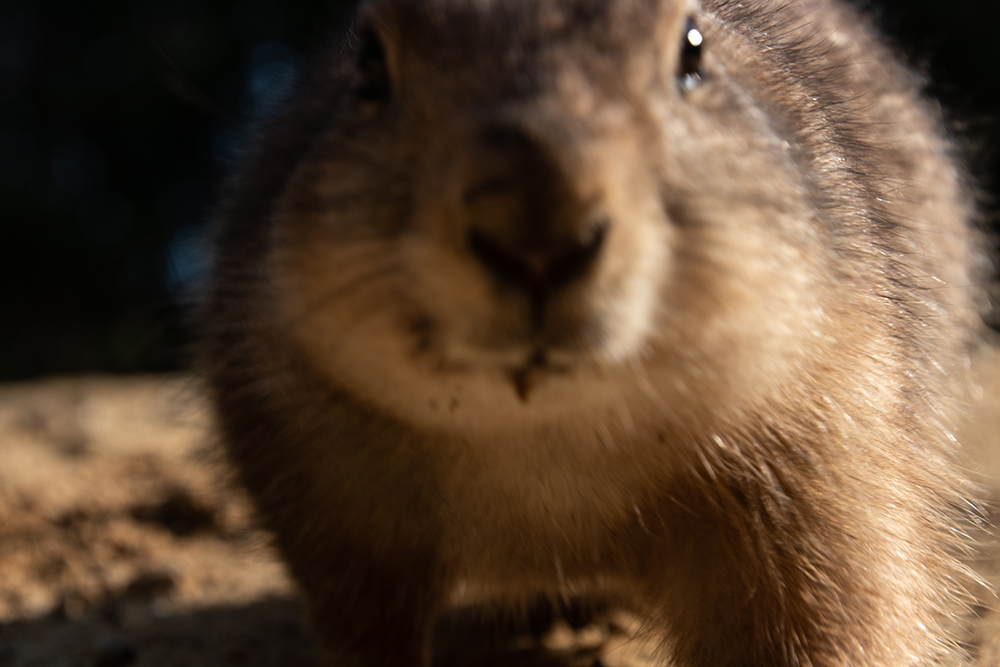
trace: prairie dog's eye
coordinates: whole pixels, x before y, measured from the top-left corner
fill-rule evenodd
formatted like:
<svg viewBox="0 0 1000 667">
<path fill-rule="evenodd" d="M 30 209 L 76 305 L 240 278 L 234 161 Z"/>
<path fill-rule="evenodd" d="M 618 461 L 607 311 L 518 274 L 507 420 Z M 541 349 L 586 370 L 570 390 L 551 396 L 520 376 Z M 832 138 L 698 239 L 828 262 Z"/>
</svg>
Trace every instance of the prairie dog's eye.
<svg viewBox="0 0 1000 667">
<path fill-rule="evenodd" d="M 681 41 L 681 51 L 677 76 L 679 88 L 684 92 L 690 91 L 701 83 L 703 79 L 703 47 L 704 39 L 702 34 L 696 26 L 693 20 L 688 18 Z"/>
<path fill-rule="evenodd" d="M 355 93 L 358 98 L 367 102 L 383 102 L 387 100 L 391 92 L 391 86 L 386 59 L 385 51 L 381 41 L 373 29 L 365 28 L 361 33 L 359 46 L 357 52 L 357 67 L 359 75 L 358 81 L 355 87 Z"/>
</svg>

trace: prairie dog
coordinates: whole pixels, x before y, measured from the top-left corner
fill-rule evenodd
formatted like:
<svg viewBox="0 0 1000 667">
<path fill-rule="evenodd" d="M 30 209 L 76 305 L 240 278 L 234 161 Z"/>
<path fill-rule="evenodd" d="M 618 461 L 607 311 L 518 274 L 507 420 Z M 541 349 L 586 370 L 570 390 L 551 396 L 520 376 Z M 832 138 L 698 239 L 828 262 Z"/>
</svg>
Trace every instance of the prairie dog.
<svg viewBox="0 0 1000 667">
<path fill-rule="evenodd" d="M 686 667 L 920 665 L 963 659 L 947 631 L 965 576 L 955 557 L 969 488 L 956 463 L 942 414 L 977 322 L 978 249 L 968 187 L 935 107 L 920 97 L 918 82 L 855 11 L 835 0 L 375 0 L 362 5 L 354 37 L 322 57 L 313 75 L 261 135 L 218 225 L 215 271 L 206 298 L 203 356 L 228 451 L 307 598 L 316 631 L 335 665 L 428 665 L 434 621 L 450 604 L 476 602 L 516 607 L 534 595 L 607 595 L 626 600 L 669 637 L 676 663 Z"/>
</svg>

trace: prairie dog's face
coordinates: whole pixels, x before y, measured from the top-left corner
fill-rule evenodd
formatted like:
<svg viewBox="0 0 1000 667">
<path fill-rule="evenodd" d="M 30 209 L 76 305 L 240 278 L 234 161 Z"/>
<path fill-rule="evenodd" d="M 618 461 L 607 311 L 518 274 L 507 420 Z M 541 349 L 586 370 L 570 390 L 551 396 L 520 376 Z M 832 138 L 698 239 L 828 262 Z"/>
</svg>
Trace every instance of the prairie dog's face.
<svg viewBox="0 0 1000 667">
<path fill-rule="evenodd" d="M 506 430 L 565 420 L 624 423 L 653 413 L 679 421 L 698 420 L 702 412 L 781 388 L 797 366 L 824 344 L 828 302 L 836 290 L 823 220 L 812 201 L 815 176 L 806 173 L 780 106 L 763 87 L 768 75 L 736 36 L 725 31 L 710 11 L 685 0 L 381 0 L 363 9 L 349 87 L 329 126 L 291 180 L 276 215 L 273 262 L 283 326 L 331 380 L 408 420 L 447 430 Z"/>
</svg>

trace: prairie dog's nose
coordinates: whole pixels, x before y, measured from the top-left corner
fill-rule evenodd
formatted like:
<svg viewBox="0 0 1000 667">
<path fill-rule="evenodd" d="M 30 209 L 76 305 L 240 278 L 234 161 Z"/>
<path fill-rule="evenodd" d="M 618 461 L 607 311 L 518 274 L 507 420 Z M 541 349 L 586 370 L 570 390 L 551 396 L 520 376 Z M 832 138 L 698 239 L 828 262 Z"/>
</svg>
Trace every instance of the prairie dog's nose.
<svg viewBox="0 0 1000 667">
<path fill-rule="evenodd" d="M 507 286 L 521 289 L 538 298 L 566 286 L 585 275 L 599 256 L 610 226 L 607 217 L 594 210 L 575 189 L 566 171 L 547 147 L 516 126 L 496 125 L 483 130 L 475 150 L 468 186 L 462 192 L 468 223 L 466 240 L 469 252 L 494 279 Z"/>
<path fill-rule="evenodd" d="M 487 271 L 499 282 L 529 291 L 540 290 L 549 293 L 569 284 L 585 274 L 598 255 L 606 237 L 607 223 L 599 222 L 592 227 L 587 235 L 541 251 L 528 251 L 508 248 L 499 240 L 476 228 L 472 228 L 468 234 L 468 245 L 472 254 Z"/>
</svg>

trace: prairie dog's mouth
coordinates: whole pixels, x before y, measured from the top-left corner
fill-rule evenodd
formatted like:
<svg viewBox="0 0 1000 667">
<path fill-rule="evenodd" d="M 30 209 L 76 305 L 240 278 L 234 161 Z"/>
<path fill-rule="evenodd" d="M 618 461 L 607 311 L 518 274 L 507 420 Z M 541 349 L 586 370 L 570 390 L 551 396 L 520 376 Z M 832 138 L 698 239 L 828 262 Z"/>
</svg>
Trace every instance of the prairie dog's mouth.
<svg viewBox="0 0 1000 667">
<path fill-rule="evenodd" d="M 564 374 L 569 371 L 569 367 L 554 361 L 546 349 L 540 347 L 531 352 L 522 365 L 511 369 L 509 374 L 516 393 L 523 403 L 527 403 L 529 395 L 547 375 L 558 374 Z"/>
</svg>

